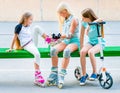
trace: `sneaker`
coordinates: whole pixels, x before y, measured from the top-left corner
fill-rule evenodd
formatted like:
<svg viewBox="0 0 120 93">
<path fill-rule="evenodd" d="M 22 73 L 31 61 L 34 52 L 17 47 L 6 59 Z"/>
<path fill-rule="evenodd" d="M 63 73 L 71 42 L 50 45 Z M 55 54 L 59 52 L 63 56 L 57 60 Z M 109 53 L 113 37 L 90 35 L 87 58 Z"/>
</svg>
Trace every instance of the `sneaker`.
<svg viewBox="0 0 120 93">
<path fill-rule="evenodd" d="M 88 74 L 86 74 L 86 75 L 81 77 L 80 80 L 80 85 L 82 86 L 86 84 L 86 81 L 88 77 Z"/>
<path fill-rule="evenodd" d="M 97 78 L 97 74 L 93 73 L 90 77 L 89 80 L 91 81 L 95 81 Z"/>
<path fill-rule="evenodd" d="M 35 74 L 35 82 L 34 83 L 39 86 L 44 86 L 44 84 L 45 80 L 44 80 L 43 76 L 42 76 L 40 71 L 36 71 Z"/>
</svg>

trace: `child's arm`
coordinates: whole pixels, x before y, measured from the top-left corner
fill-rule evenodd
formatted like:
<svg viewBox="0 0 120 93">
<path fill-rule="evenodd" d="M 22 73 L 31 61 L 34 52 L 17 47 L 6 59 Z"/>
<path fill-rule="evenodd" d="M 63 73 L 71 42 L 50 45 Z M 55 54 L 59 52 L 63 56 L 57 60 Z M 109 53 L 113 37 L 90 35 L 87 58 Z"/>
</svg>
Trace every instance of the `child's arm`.
<svg viewBox="0 0 120 93">
<path fill-rule="evenodd" d="M 64 35 L 61 36 L 61 38 L 71 38 L 74 33 L 76 28 L 78 24 L 78 21 L 75 19 L 73 19 L 71 23 L 70 30 L 68 31 L 70 31 L 68 36 Z"/>
<path fill-rule="evenodd" d="M 80 38 L 80 49 L 82 49 L 82 48 L 84 45 L 83 46 L 84 42 L 84 37 L 85 29 L 82 25 L 81 27 Z"/>
<path fill-rule="evenodd" d="M 44 39 L 48 37 L 47 34 L 44 33 L 42 36 Z"/>
<path fill-rule="evenodd" d="M 18 35 L 16 34 L 15 33 L 12 41 L 12 43 L 10 49 L 9 49 L 5 52 L 11 52 L 13 49 L 15 42 L 17 39 Z"/>
</svg>

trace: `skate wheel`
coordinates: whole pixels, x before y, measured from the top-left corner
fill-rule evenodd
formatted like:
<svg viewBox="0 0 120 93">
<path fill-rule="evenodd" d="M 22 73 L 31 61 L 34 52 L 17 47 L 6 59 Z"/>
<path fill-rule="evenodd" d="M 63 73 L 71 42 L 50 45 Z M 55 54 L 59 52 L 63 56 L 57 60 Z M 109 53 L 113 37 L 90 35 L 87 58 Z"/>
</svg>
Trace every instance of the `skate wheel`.
<svg viewBox="0 0 120 93">
<path fill-rule="evenodd" d="M 63 84 L 61 82 L 59 85 L 58 83 L 58 88 L 61 89 L 63 88 Z"/>
<path fill-rule="evenodd" d="M 47 86 L 51 86 L 50 82 L 48 80 L 46 83 Z"/>
<path fill-rule="evenodd" d="M 45 88 L 45 85 L 43 84 L 34 83 L 35 85 L 40 87 Z"/>
<path fill-rule="evenodd" d="M 102 76 L 103 78 L 102 73 L 99 78 L 99 82 L 102 88 L 107 89 L 111 88 L 113 84 L 113 80 L 110 74 L 106 72 L 106 78 L 107 78 L 105 82 L 102 78 Z"/>
</svg>

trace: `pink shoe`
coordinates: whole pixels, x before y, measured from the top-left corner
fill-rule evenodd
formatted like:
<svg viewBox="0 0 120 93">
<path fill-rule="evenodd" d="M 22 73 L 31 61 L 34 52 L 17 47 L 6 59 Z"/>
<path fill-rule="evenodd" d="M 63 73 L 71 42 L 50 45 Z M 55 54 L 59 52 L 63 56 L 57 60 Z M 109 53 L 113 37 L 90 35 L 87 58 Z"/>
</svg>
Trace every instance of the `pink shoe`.
<svg viewBox="0 0 120 93">
<path fill-rule="evenodd" d="M 45 81 L 43 77 L 42 76 L 40 71 L 36 71 L 35 74 L 35 82 L 34 83 L 39 86 L 44 87 L 44 83 Z"/>
</svg>

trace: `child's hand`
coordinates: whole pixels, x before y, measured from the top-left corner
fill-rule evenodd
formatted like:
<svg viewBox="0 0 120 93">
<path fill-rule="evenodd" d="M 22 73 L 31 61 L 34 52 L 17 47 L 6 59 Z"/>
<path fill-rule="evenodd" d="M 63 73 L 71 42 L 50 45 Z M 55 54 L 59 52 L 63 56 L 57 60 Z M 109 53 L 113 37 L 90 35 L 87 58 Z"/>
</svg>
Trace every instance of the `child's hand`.
<svg viewBox="0 0 120 93">
<path fill-rule="evenodd" d="M 5 51 L 7 52 L 12 52 L 13 49 L 9 49 L 7 50 Z"/>
</svg>

